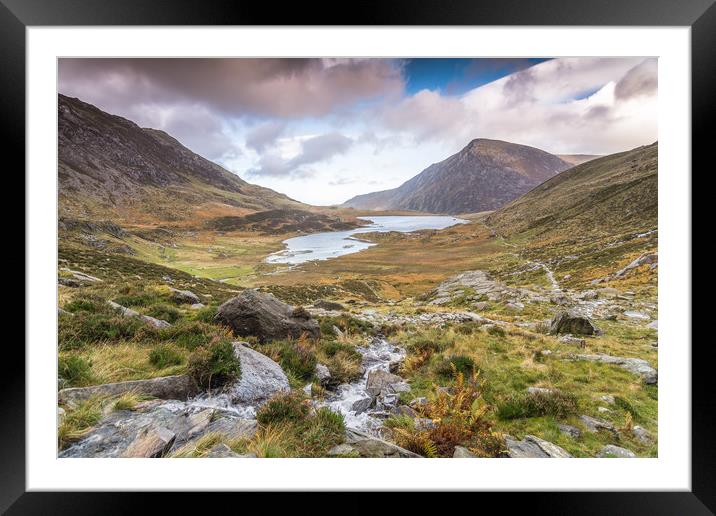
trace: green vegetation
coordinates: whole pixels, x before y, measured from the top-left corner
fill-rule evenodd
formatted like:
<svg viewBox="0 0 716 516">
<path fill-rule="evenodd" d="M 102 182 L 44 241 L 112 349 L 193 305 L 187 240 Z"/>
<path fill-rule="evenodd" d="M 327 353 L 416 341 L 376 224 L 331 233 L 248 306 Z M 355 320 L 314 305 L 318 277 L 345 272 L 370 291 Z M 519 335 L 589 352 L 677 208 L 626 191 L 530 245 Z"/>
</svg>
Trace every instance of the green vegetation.
<svg viewBox="0 0 716 516">
<path fill-rule="evenodd" d="M 189 355 L 187 370 L 195 379 L 200 387 L 207 388 L 215 388 L 239 378 L 241 373 L 240 361 L 235 354 L 230 340 L 222 339 L 196 349 Z"/>
</svg>

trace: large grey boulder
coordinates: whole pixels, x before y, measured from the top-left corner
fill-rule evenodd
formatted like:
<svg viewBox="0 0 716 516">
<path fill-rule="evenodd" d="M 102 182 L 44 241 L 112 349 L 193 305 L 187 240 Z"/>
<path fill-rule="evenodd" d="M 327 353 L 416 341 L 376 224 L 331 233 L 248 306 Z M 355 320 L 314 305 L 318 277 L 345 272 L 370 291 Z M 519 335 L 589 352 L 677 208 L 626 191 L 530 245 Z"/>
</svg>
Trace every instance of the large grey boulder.
<svg viewBox="0 0 716 516">
<path fill-rule="evenodd" d="M 560 334 L 583 335 L 601 335 L 602 332 L 595 326 L 589 318 L 572 311 L 562 311 L 555 315 L 550 324 L 550 334 L 555 335 Z"/>
<path fill-rule="evenodd" d="M 230 327 L 236 336 L 256 336 L 260 342 L 289 338 L 298 338 L 305 334 L 309 337 L 317 339 L 320 335 L 320 330 L 317 323 L 306 310 L 297 309 L 279 300 L 271 294 L 264 293 L 251 289 L 247 289 L 237 296 L 229 300 L 220 306 L 214 320 Z"/>
<path fill-rule="evenodd" d="M 234 403 L 253 405 L 260 405 L 274 395 L 283 392 L 290 391 L 288 379 L 281 366 L 268 357 L 248 347 L 246 343 L 234 342 L 234 351 L 241 361 L 241 377 L 237 382 L 230 386 L 230 396 Z"/>
<path fill-rule="evenodd" d="M 505 440 L 510 458 L 568 458 L 572 457 L 566 450 L 552 443 L 531 435 L 527 435 L 523 440 L 519 441 L 507 435 Z"/>
<path fill-rule="evenodd" d="M 121 382 L 84 387 L 61 389 L 58 394 L 59 404 L 72 405 L 90 398 L 94 396 L 111 397 L 119 396 L 125 393 L 132 392 L 146 396 L 168 400 L 184 400 L 198 393 L 197 383 L 189 375 L 175 375 L 150 379 Z"/>
</svg>

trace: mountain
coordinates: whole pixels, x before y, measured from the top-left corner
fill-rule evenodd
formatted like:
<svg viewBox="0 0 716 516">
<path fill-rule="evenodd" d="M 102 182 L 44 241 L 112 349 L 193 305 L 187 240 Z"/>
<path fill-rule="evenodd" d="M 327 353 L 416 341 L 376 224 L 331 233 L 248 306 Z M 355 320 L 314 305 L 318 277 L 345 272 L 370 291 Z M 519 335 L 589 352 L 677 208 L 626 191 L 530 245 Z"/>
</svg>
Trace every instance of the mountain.
<svg viewBox="0 0 716 516">
<path fill-rule="evenodd" d="M 506 236 L 522 233 L 549 239 L 559 235 L 573 239 L 595 239 L 622 234 L 637 233 L 655 230 L 657 226 L 658 204 L 658 142 L 628 151 L 595 159 L 569 169 L 548 180 L 521 197 L 488 216 L 487 223 L 499 233 Z"/>
<path fill-rule="evenodd" d="M 107 113 L 90 104 L 60 94 L 58 101 L 58 148 L 59 212 L 61 218 L 88 219 L 100 218 L 135 224 L 172 221 L 187 222 L 221 216 L 240 216 L 261 211 L 277 209 L 305 209 L 309 207 L 269 189 L 250 184 L 218 165 L 192 152 L 165 132 L 141 127 L 127 119 Z"/>
<path fill-rule="evenodd" d="M 494 210 L 525 193 L 539 184 L 571 166 L 568 162 L 556 156 L 536 148 L 497 140 L 475 139 L 459 152 L 441 162 L 432 165 L 399 187 L 394 189 L 356 196 L 342 205 L 359 209 L 383 210 L 398 209 L 453 214 Z"/>
<path fill-rule="evenodd" d="M 579 154 L 558 154 L 557 156 L 561 159 L 569 163 L 573 166 L 578 165 L 597 158 L 601 157 L 601 155 Z"/>
</svg>

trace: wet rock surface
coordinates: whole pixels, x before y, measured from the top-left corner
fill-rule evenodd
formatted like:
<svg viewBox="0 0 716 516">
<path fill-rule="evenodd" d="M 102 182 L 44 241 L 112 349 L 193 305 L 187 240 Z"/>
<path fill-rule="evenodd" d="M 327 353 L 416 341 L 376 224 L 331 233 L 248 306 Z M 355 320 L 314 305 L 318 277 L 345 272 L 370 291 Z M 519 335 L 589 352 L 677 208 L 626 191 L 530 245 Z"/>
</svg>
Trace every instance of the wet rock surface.
<svg viewBox="0 0 716 516">
<path fill-rule="evenodd" d="M 189 375 L 177 375 L 144 380 L 140 380 L 105 384 L 87 387 L 61 389 L 58 394 L 58 401 L 62 404 L 72 405 L 95 396 L 103 396 L 112 397 L 131 392 L 136 394 L 169 400 L 185 400 L 199 392 L 195 381 Z"/>
</svg>

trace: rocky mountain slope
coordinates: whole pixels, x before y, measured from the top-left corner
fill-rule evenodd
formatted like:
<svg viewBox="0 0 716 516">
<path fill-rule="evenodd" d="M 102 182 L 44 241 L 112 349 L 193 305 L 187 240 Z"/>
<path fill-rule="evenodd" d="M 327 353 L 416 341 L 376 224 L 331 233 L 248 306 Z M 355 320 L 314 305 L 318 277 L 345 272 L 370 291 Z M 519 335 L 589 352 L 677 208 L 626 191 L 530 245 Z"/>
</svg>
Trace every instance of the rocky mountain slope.
<svg viewBox="0 0 716 516">
<path fill-rule="evenodd" d="M 59 213 L 61 218 L 108 218 L 135 223 L 162 221 L 177 221 L 225 215 L 239 216 L 268 209 L 285 208 L 306 209 L 304 205 L 272 190 L 250 184 L 216 164 L 192 152 L 166 133 L 158 130 L 142 128 L 129 120 L 109 114 L 79 99 L 58 95 L 58 143 Z"/>
<path fill-rule="evenodd" d="M 657 224 L 658 178 L 657 162 L 658 154 L 658 143 L 603 157 L 582 164 L 563 172 L 535 188 L 528 193 L 487 217 L 488 224 L 504 236 L 529 231 L 534 234 L 551 233 L 569 234 L 573 237 L 581 236 L 616 235 L 623 232 L 636 232 L 654 230 Z"/>
<path fill-rule="evenodd" d="M 558 173 L 570 167 L 570 163 L 554 155 L 532 147 L 497 140 L 475 139 L 459 152 L 441 162 L 432 165 L 396 189 L 355 196 L 343 205 L 347 207 L 378 210 L 401 209 L 452 214 L 495 210 Z"/>
</svg>

